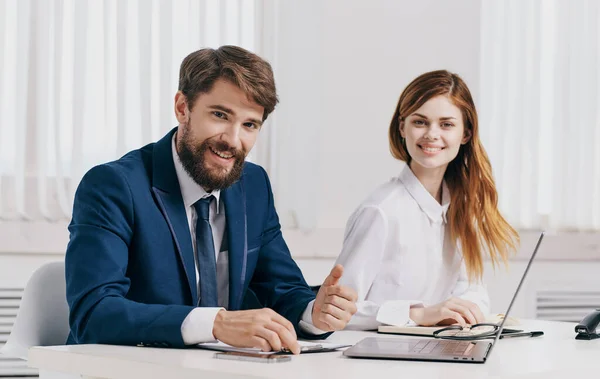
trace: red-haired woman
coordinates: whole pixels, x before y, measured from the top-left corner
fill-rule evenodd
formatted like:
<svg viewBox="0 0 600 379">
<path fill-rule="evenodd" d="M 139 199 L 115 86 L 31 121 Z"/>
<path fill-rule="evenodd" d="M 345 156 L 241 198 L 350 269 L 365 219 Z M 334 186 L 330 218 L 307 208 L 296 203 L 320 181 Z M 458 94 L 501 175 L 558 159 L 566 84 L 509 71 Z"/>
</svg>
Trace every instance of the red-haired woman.
<svg viewBox="0 0 600 379">
<path fill-rule="evenodd" d="M 399 175 L 378 188 L 357 208 L 348 221 L 342 251 L 337 261 L 346 269 L 340 281 L 358 291 L 357 312 L 348 325 L 347 329 L 373 329 L 382 324 L 402 325 L 411 322 L 421 325 L 459 323 L 464 325 L 484 322 L 489 309 L 489 299 L 482 281 L 484 255 L 489 255 L 493 262 L 506 261 L 509 254 L 515 250 L 519 240 L 517 232 L 506 222 L 497 209 L 497 195 L 490 162 L 479 138 L 477 114 L 469 89 L 458 75 L 442 70 L 423 74 L 411 82 L 401 95 L 389 128 L 389 142 L 392 155 L 406 164 Z"/>
</svg>

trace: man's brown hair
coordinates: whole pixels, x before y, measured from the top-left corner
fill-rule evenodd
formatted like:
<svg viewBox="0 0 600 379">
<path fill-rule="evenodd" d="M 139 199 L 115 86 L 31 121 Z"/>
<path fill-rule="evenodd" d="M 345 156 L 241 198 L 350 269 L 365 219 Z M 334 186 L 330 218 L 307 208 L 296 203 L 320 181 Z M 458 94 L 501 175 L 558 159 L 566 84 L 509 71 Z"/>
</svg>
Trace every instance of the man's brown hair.
<svg viewBox="0 0 600 379">
<path fill-rule="evenodd" d="M 238 86 L 248 97 L 264 108 L 263 122 L 274 109 L 278 101 L 273 73 L 269 63 L 257 55 L 237 46 L 225 45 L 217 49 L 207 48 L 196 51 L 188 55 L 183 61 L 180 68 L 179 83 L 178 89 L 185 95 L 191 110 L 198 95 L 209 92 L 212 88 L 216 80 L 223 78 Z"/>
</svg>

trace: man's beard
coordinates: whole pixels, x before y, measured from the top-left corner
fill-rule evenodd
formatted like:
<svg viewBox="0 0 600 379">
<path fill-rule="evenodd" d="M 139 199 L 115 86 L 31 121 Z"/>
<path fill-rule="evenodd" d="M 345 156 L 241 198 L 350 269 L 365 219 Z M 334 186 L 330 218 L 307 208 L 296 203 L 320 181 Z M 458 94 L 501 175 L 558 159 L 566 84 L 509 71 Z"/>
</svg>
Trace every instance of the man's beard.
<svg viewBox="0 0 600 379">
<path fill-rule="evenodd" d="M 179 158 L 185 170 L 193 179 L 198 184 L 203 187 L 206 191 L 221 190 L 230 186 L 239 180 L 242 174 L 246 153 L 242 148 L 241 150 L 230 146 L 227 142 L 219 140 L 213 141 L 209 139 L 202 142 L 199 146 L 195 146 L 185 126 L 179 128 L 180 137 L 177 145 Z M 231 154 L 234 161 L 233 165 L 229 170 L 217 167 L 208 168 L 204 159 L 205 153 L 214 154 L 209 148 L 221 153 Z"/>
</svg>

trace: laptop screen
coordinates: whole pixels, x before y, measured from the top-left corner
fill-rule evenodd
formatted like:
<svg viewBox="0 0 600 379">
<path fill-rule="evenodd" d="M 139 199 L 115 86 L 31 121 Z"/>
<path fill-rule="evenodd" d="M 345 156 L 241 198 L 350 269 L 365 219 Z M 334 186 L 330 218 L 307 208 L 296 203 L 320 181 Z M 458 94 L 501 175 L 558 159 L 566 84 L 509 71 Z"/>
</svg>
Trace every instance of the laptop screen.
<svg viewBox="0 0 600 379">
<path fill-rule="evenodd" d="M 499 327 L 499 329 L 487 355 L 488 359 L 494 346 L 497 342 L 503 330 L 504 325 L 508 317 L 512 307 L 515 301 L 524 282 L 529 270 L 536 255 L 546 232 L 542 232 L 538 240 L 532 255 L 526 267 L 521 279 L 510 303 L 506 311 L 503 319 Z"/>
</svg>

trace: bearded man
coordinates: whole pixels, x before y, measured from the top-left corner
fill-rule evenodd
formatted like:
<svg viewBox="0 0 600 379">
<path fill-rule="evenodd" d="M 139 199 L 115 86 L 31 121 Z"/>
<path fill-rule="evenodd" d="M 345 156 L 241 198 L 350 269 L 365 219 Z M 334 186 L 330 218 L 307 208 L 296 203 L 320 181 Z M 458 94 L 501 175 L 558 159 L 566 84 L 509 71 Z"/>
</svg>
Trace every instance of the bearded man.
<svg viewBox="0 0 600 379">
<path fill-rule="evenodd" d="M 301 351 L 296 338 L 317 339 L 326 337 L 330 332 L 343 329 L 356 311 L 356 291 L 338 284 L 344 270 L 340 265 L 334 267 L 315 297 L 291 255 L 282 236 L 269 180 L 264 169 L 244 160 L 254 145 L 263 124 L 278 102 L 271 65 L 256 55 L 236 46 L 223 46 L 218 49 L 203 49 L 190 54 L 182 62 L 174 109 L 179 125 L 157 142 L 130 152 L 118 160 L 94 167 L 83 178 L 76 193 L 65 261 L 70 329 L 68 344 L 92 343 L 170 347 L 181 347 L 217 340 L 239 347 L 258 347 L 265 351 L 287 348 L 296 354 Z"/>
</svg>

